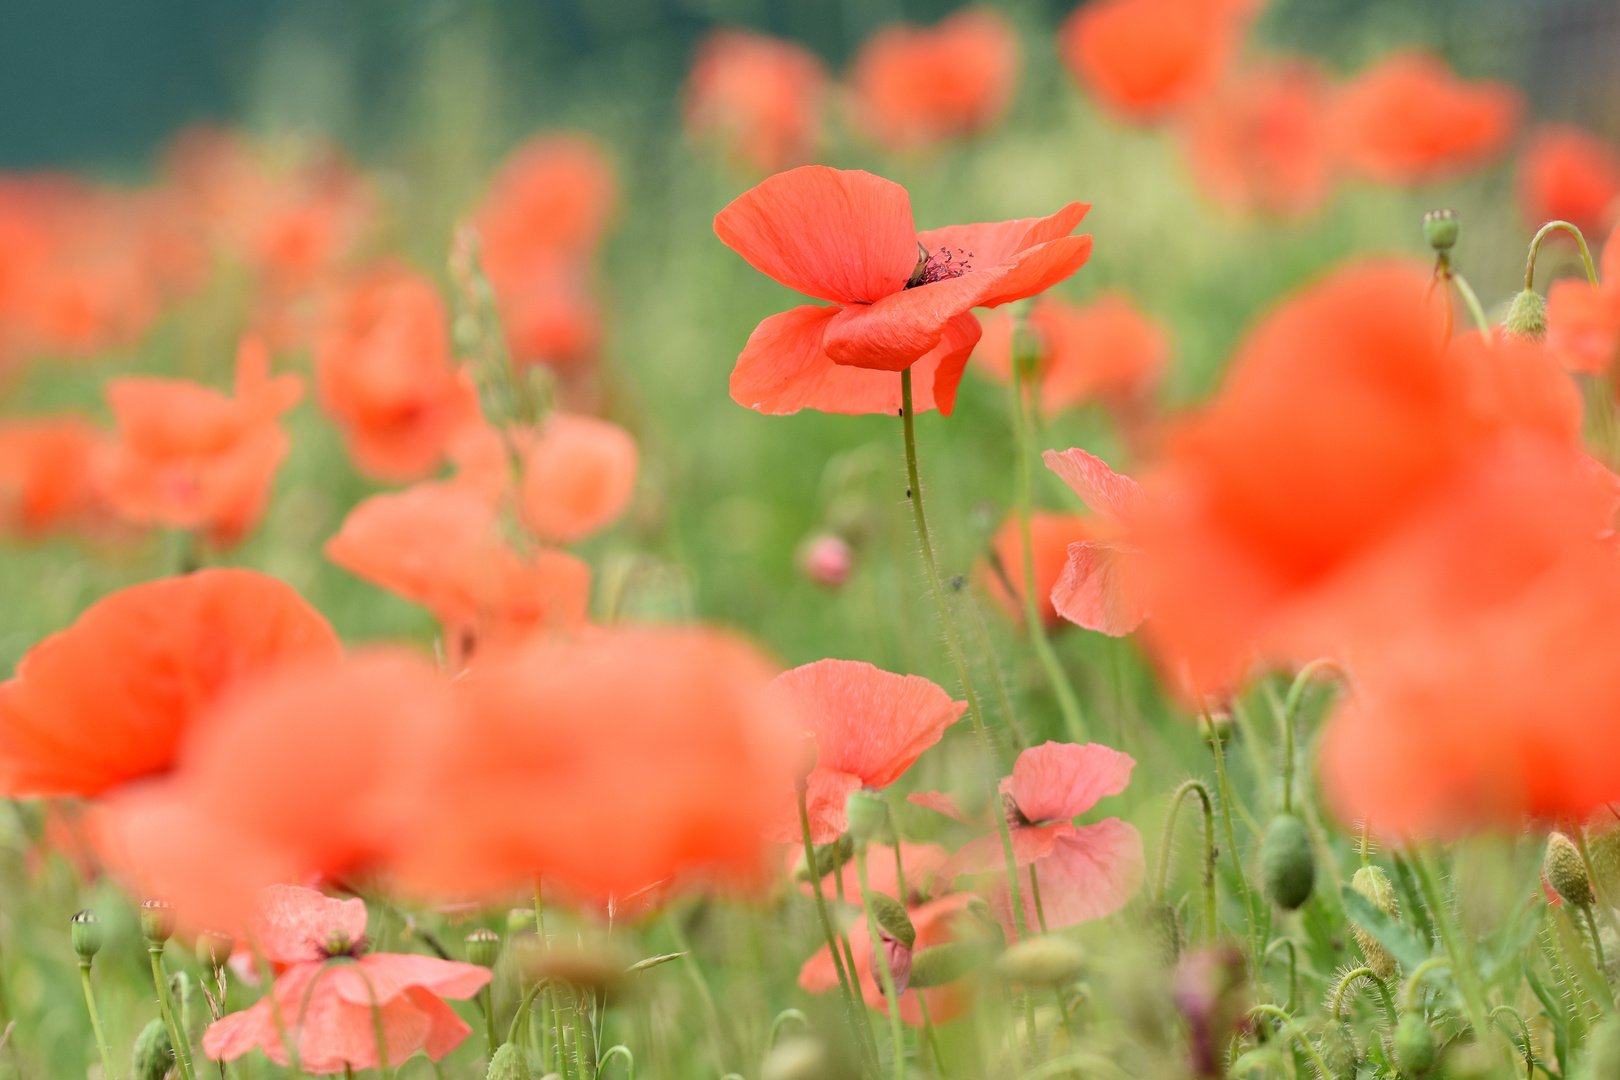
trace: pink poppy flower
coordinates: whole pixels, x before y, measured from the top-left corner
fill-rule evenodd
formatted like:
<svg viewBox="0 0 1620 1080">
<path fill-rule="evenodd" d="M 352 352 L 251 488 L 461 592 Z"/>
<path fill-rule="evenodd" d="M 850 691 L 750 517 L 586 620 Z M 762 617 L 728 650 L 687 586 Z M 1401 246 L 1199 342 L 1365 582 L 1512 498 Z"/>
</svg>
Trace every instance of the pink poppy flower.
<svg viewBox="0 0 1620 1080">
<path fill-rule="evenodd" d="M 1050 469 L 1063 479 L 1098 518 L 1102 536 L 1069 544 L 1067 563 L 1051 590 L 1051 603 L 1058 614 L 1079 625 L 1115 637 L 1133 632 L 1147 614 L 1141 551 L 1128 537 L 1132 520 L 1147 500 L 1142 488 L 1132 478 L 1113 472 L 1103 461 L 1078 448 L 1062 451 L 1046 451 L 1042 457 Z"/>
<path fill-rule="evenodd" d="M 900 994 L 900 1017 L 907 1026 L 922 1027 L 923 1019 L 919 994 L 926 995 L 930 1021 L 938 1026 L 966 1014 L 972 1007 L 975 995 L 973 980 L 963 978 L 945 985 L 924 990 L 908 989 Z M 908 953 L 957 940 L 956 924 L 972 896 L 968 894 L 952 894 L 909 908 L 908 913 L 917 934 L 913 948 Z M 849 939 L 855 962 L 854 974 L 860 986 L 862 998 L 869 1007 L 887 1016 L 888 1004 L 881 987 L 881 975 L 873 970 L 873 948 L 864 920 L 858 920 L 849 928 Z M 823 946 L 805 962 L 800 971 L 799 985 L 809 993 L 828 993 L 839 984 L 827 946 Z"/>
</svg>

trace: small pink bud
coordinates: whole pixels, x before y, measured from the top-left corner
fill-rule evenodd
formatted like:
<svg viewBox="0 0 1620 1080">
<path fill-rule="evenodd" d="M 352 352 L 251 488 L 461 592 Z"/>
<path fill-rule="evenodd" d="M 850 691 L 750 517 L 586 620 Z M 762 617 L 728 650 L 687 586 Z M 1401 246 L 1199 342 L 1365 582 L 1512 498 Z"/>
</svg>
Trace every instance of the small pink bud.
<svg viewBox="0 0 1620 1080">
<path fill-rule="evenodd" d="M 801 565 L 806 575 L 818 584 L 829 589 L 837 589 L 848 579 L 853 568 L 853 553 L 848 543 L 838 536 L 831 534 L 820 534 L 808 540 L 802 548 Z"/>
<path fill-rule="evenodd" d="M 886 932 L 880 930 L 879 937 L 893 977 L 897 995 L 905 993 L 908 987 L 911 973 L 913 950 Z M 875 943 L 872 957 L 873 975 L 881 988 L 882 985 L 880 958 Z"/>
</svg>

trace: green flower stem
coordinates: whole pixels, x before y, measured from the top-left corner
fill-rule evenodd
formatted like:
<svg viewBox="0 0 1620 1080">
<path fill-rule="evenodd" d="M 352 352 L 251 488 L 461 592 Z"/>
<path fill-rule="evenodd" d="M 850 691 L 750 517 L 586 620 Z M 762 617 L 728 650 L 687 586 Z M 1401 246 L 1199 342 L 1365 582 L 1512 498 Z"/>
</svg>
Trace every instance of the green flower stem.
<svg viewBox="0 0 1620 1080">
<path fill-rule="evenodd" d="M 1529 1028 L 1522 1014 L 1511 1005 L 1503 1004 L 1492 1008 L 1489 1015 L 1491 1020 L 1496 1021 L 1501 1014 L 1505 1013 L 1517 1021 L 1518 1027 L 1516 1031 L 1510 1031 L 1510 1037 L 1515 1034 L 1521 1037 L 1521 1052 L 1526 1066 L 1526 1080 L 1534 1080 L 1535 1061 Z"/>
<path fill-rule="evenodd" d="M 1313 1043 L 1307 1039 L 1289 1014 L 1277 1006 L 1269 1004 L 1259 1004 L 1249 1010 L 1249 1015 L 1254 1016 L 1262 1014 L 1269 1015 L 1279 1019 L 1283 1022 L 1282 1032 L 1286 1035 L 1291 1035 L 1304 1050 L 1322 1077 L 1329 1077 L 1333 1075 Z"/>
<path fill-rule="evenodd" d="M 192 1068 L 189 1041 L 180 1026 L 170 992 L 162 958 L 163 944 L 149 944 L 148 949 L 153 979 L 158 995 L 161 1016 L 167 1028 L 176 1057 L 177 1065 L 182 1080 L 196 1080 Z"/>
<path fill-rule="evenodd" d="M 80 958 L 79 963 L 81 981 L 91 1023 L 102 1062 L 104 1074 L 109 1080 L 116 1080 L 117 1074 L 113 1067 L 111 1053 L 99 1017 L 90 976 L 92 961 L 88 958 Z"/>
<path fill-rule="evenodd" d="M 1030 741 L 1019 722 L 1001 669 L 1000 662 L 981 613 L 978 599 L 970 594 L 963 605 L 968 611 L 971 627 L 975 641 L 986 657 L 992 687 L 1014 746 L 1020 753 L 1030 746 Z"/>
<path fill-rule="evenodd" d="M 506 1042 L 516 1042 L 527 1022 L 534 1000 L 540 993 L 546 985 L 546 980 L 537 980 L 524 994 L 509 1026 Z"/>
<path fill-rule="evenodd" d="M 1181 784 L 1172 795 L 1161 837 L 1155 877 L 1154 900 L 1163 903 L 1166 895 L 1171 850 L 1179 808 L 1187 795 L 1197 793 L 1202 804 L 1204 819 L 1204 861 L 1202 877 L 1205 905 L 1206 933 L 1211 938 L 1216 937 L 1216 918 L 1215 869 L 1218 853 L 1215 840 L 1213 816 L 1213 800 L 1207 787 L 1201 780 L 1189 779 Z"/>
<path fill-rule="evenodd" d="M 1482 1037 L 1487 1028 L 1483 992 L 1460 931 L 1452 919 L 1437 878 L 1415 844 L 1408 848 L 1409 857 L 1450 963 L 1451 974 L 1464 1000 L 1470 1023 Z"/>
<path fill-rule="evenodd" d="M 1490 323 L 1476 294 L 1463 275 L 1454 269 L 1448 274 L 1463 297 L 1477 328 L 1480 332 L 1487 348 L 1491 343 Z"/>
<path fill-rule="evenodd" d="M 936 1033 L 932 1022 L 928 1004 L 926 991 L 920 990 L 916 993 L 923 1023 L 923 1029 L 936 1071 L 942 1078 L 945 1074 L 944 1057 L 939 1046 Z"/>
<path fill-rule="evenodd" d="M 1449 957 L 1438 956 L 1428 958 L 1417 966 L 1409 975 L 1402 989 L 1400 1005 L 1403 1012 L 1413 1012 L 1418 1006 L 1418 994 L 1422 981 L 1430 972 L 1452 967 Z"/>
<path fill-rule="evenodd" d="M 850 1024 L 859 1036 L 863 1019 L 858 1015 L 850 983 L 852 973 L 846 970 L 838 936 L 833 927 L 822 890 L 821 880 L 809 823 L 806 785 L 802 782 L 797 785 L 797 805 L 802 842 L 805 853 L 807 872 L 818 916 L 838 978 L 841 992 Z"/>
<path fill-rule="evenodd" d="M 1525 280 L 1525 290 L 1533 289 L 1535 263 L 1542 242 L 1552 231 L 1563 230 L 1574 236 L 1580 249 L 1586 274 L 1591 285 L 1596 288 L 1599 283 L 1594 264 L 1588 246 L 1580 229 L 1570 222 L 1562 220 L 1556 220 L 1545 223 L 1536 233 L 1530 245 L 1527 260 Z"/>
<path fill-rule="evenodd" d="M 248 943 L 254 957 L 256 969 L 269 997 L 272 1020 L 293 1076 L 297 1077 L 303 1075 L 296 1045 L 287 1026 L 279 1002 L 274 993 L 275 974 L 253 935 L 248 933 Z"/>
<path fill-rule="evenodd" d="M 1031 896 L 1036 913 L 1039 927 L 1042 933 L 1047 932 L 1047 928 L 1039 888 L 1037 872 L 1035 864 L 1031 863 L 1029 867 Z"/>
<path fill-rule="evenodd" d="M 1338 668 L 1332 659 L 1321 658 L 1305 664 L 1295 676 L 1279 712 L 1279 723 L 1282 727 L 1284 744 L 1282 806 L 1283 812 L 1292 813 L 1293 779 L 1296 760 L 1295 742 L 1298 711 L 1305 691 L 1313 674 L 1324 668 Z"/>
<path fill-rule="evenodd" d="M 700 966 L 673 910 L 666 912 L 666 921 L 678 952 L 683 954 L 681 962 L 686 969 L 703 1005 L 717 1062 L 723 1069 L 727 1044 L 716 1004 Z M 579 1062 L 580 1076 L 586 1078 L 582 1056 Z M 576 1051 L 582 1055 L 583 1051 L 576 1031 Z M 816 864 L 812 861 L 810 865 L 813 877 Z M 801 794 L 801 813 L 803 805 Z"/>
<path fill-rule="evenodd" d="M 481 989 L 479 1000 L 484 1014 L 489 1055 L 492 1060 L 499 1043 L 497 1042 L 491 992 L 488 983 Z"/>
<path fill-rule="evenodd" d="M 911 368 L 901 371 L 903 435 L 911 504 L 926 574 L 934 597 L 951 657 L 961 684 L 986 769 L 985 776 L 989 806 L 994 810 L 999 807 L 995 759 L 965 656 L 951 616 L 937 568 L 924 511 L 915 442 L 913 398 Z M 1020 883 L 1008 825 L 1004 814 L 994 813 L 1004 855 L 1010 895 L 1018 938 L 1027 937 Z"/>
<path fill-rule="evenodd" d="M 878 1049 L 875 1031 L 872 1025 L 870 1013 L 864 1006 L 864 992 L 861 986 L 850 937 L 846 929 L 840 925 L 837 931 L 843 952 L 845 970 L 848 974 L 857 1013 L 871 1062 L 875 1066 L 878 1060 Z M 843 873 L 842 868 L 833 875 L 839 905 L 849 904 L 845 894 Z"/>
<path fill-rule="evenodd" d="M 866 845 L 862 842 L 856 854 L 858 876 L 862 894 L 863 908 L 871 946 L 887 1001 L 890 1031 L 893 1047 L 893 1064 L 895 1080 L 906 1080 L 906 1054 L 897 987 L 886 950 L 882 946 L 880 928 L 871 907 L 865 900 L 868 890 L 866 858 Z"/>
<path fill-rule="evenodd" d="M 1247 917 L 1253 969 L 1256 978 L 1260 977 L 1263 961 L 1263 946 L 1259 941 L 1258 920 L 1237 848 L 1230 813 L 1231 795 L 1224 762 L 1224 753 L 1219 735 L 1207 710 L 1203 713 L 1216 766 L 1224 833 Z"/>
</svg>

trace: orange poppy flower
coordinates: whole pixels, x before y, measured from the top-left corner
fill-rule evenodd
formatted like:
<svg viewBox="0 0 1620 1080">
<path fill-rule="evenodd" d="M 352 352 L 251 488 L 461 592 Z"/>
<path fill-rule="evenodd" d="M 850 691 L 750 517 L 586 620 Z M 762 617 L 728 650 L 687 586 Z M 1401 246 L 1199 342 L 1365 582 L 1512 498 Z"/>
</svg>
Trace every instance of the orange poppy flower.
<svg viewBox="0 0 1620 1080">
<path fill-rule="evenodd" d="M 1169 335 L 1159 323 L 1142 313 L 1123 292 L 1108 290 L 1082 306 L 1049 295 L 1038 298 L 1029 312 L 1025 330 L 1035 350 L 1040 413 L 1048 418 L 1097 398 L 1125 406 L 1147 395 L 1162 376 L 1170 354 Z M 1003 384 L 1011 382 L 1013 322 L 1011 315 L 999 310 L 982 319 L 984 333 L 972 357 L 981 373 Z"/>
<path fill-rule="evenodd" d="M 1136 630 L 1148 613 L 1142 553 L 1130 534 L 1134 521 L 1143 511 L 1147 499 L 1140 485 L 1127 476 L 1113 472 L 1105 463 L 1079 447 L 1060 452 L 1045 451 L 1042 460 L 1069 485 L 1097 518 L 1090 522 L 1089 534 L 1068 546 L 1063 565 L 1048 595 L 1056 614 L 1085 628 L 1113 636 L 1122 636 Z"/>
<path fill-rule="evenodd" d="M 235 398 L 228 398 L 214 389 L 186 380 L 133 376 L 109 380 L 105 393 L 117 425 L 117 440 L 108 456 L 105 484 L 109 499 L 118 512 L 134 522 L 196 531 L 218 548 L 238 543 L 255 526 L 265 510 L 274 476 L 289 448 L 289 440 L 277 421 L 302 395 L 302 380 L 294 374 L 270 377 L 270 357 L 261 340 L 244 337 L 237 353 Z"/>
<path fill-rule="evenodd" d="M 890 673 L 863 662 L 824 659 L 785 672 L 772 683 L 772 693 L 801 717 L 816 742 L 817 761 L 808 779 L 807 800 L 812 841 L 818 844 L 835 840 L 847 830 L 845 804 L 849 794 L 859 789 L 880 790 L 894 783 L 964 713 L 967 703 L 954 701 L 946 691 L 923 677 Z M 796 801 L 785 784 L 764 827 L 768 838 L 788 844 L 802 841 Z"/>
<path fill-rule="evenodd" d="M 341 646 L 327 622 L 284 583 L 246 569 L 209 569 L 115 591 L 89 607 L 72 626 L 39 642 L 19 662 L 15 676 L 0 686 L 0 787 L 9 797 L 71 795 L 96 796 L 129 781 L 167 772 L 173 765 L 181 743 L 213 703 L 239 681 L 294 659 L 337 656 Z"/>
<path fill-rule="evenodd" d="M 1060 28 L 1059 43 L 1062 59 L 1075 80 L 1115 117 L 1134 124 L 1158 120 L 1192 102 L 1221 82 L 1241 43 L 1251 5 L 1231 0 L 1088 0 L 1073 11 Z"/>
<path fill-rule="evenodd" d="M 908 989 L 900 994 L 899 1010 L 902 1022 L 911 1027 L 922 1027 L 924 1022 L 919 994 L 926 995 L 930 1024 L 939 1025 L 961 1017 L 971 1010 L 976 996 L 973 979 L 963 978 L 945 985 L 924 990 Z M 959 940 L 956 926 L 973 896 L 967 894 L 952 894 L 909 908 L 908 913 L 916 933 L 914 951 Z M 873 970 L 873 949 L 865 920 L 857 919 L 848 930 L 849 943 L 854 956 L 856 976 L 864 1003 L 886 1016 L 888 1005 L 881 986 L 881 976 Z M 804 963 L 799 974 L 799 985 L 809 993 L 826 994 L 839 986 L 839 980 L 827 946 L 823 946 Z"/>
<path fill-rule="evenodd" d="M 1567 123 L 1538 125 L 1520 159 L 1517 175 L 1518 200 L 1524 220 L 1533 229 L 1550 220 L 1568 220 L 1590 235 L 1615 225 L 1614 203 L 1620 195 L 1620 151 L 1607 141 Z"/>
<path fill-rule="evenodd" d="M 1180 131 L 1184 152 L 1199 189 L 1221 208 L 1238 213 L 1260 212 L 1286 218 L 1304 217 L 1320 208 L 1331 194 L 1335 178 L 1326 79 L 1311 62 L 1295 59 L 1270 61 L 1240 74 L 1201 98 L 1188 109 Z"/>
<path fill-rule="evenodd" d="M 1567 371 L 1600 374 L 1610 371 L 1620 344 L 1620 243 L 1615 242 L 1619 229 L 1609 237 L 1603 250 L 1600 265 L 1600 285 L 1594 289 L 1587 280 L 1572 278 L 1555 281 L 1548 290 L 1546 346 Z"/>
<path fill-rule="evenodd" d="M 24 420 L 0 421 L 0 532 L 31 537 L 93 523 L 104 507 L 96 481 L 109 440 L 87 420 L 74 414 Z"/>
<path fill-rule="evenodd" d="M 828 81 L 826 69 L 817 57 L 795 42 L 735 29 L 721 29 L 710 33 L 699 46 L 686 85 L 683 113 L 686 129 L 696 139 L 716 138 L 724 145 L 729 157 L 765 175 L 813 161 L 822 137 L 822 116 Z"/>
<path fill-rule="evenodd" d="M 296 1048 L 301 1070 L 320 1075 L 399 1066 L 419 1050 L 436 1063 L 459 1045 L 472 1030 L 442 999 L 470 999 L 491 981 L 491 971 L 483 966 L 419 955 L 366 952 L 367 909 L 363 899 L 336 900 L 300 886 L 276 885 L 264 891 L 251 933 L 267 960 L 283 968 L 272 989 L 251 1007 L 219 1018 L 204 1032 L 203 1050 L 213 1061 L 233 1061 L 256 1047 L 283 1068 L 289 1064 L 282 1031 Z"/>
<path fill-rule="evenodd" d="M 991 9 L 972 7 L 960 10 L 930 29 L 900 24 L 881 31 L 868 40 L 854 60 L 849 79 L 855 122 L 887 149 L 900 153 L 953 138 L 977 134 L 998 122 L 1010 102 L 1018 77 L 1019 51 L 1017 35 L 1004 16 Z"/>
<path fill-rule="evenodd" d="M 513 433 L 522 461 L 521 510 L 525 525 L 542 541 L 565 544 L 580 540 L 611 524 L 623 513 L 633 496 L 638 464 L 638 450 L 632 437 L 617 425 L 591 417 L 554 412 L 547 416 L 538 431 Z"/>
<path fill-rule="evenodd" d="M 458 736 L 437 762 L 439 771 L 425 790 L 431 820 L 406 868 L 406 878 L 427 893 L 488 896 L 505 889 L 531 890 L 537 872 L 580 894 L 622 898 L 666 879 L 753 877 L 765 866 L 759 823 L 788 780 L 799 749 L 792 714 L 766 694 L 772 670 L 757 649 L 727 634 L 698 628 L 612 630 L 570 641 L 540 641 L 476 664 L 454 687 L 465 713 Z"/>
<path fill-rule="evenodd" d="M 341 424 L 351 454 L 363 474 L 393 482 L 421 479 L 440 465 L 453 432 L 478 416 L 477 392 L 470 378 L 451 361 L 448 337 L 448 319 L 439 293 L 430 281 L 396 263 L 379 263 L 338 296 L 318 337 L 315 352 L 316 385 L 321 406 Z"/>
<path fill-rule="evenodd" d="M 1059 624 L 1059 616 L 1051 601 L 1052 589 L 1063 572 L 1071 545 L 1091 539 L 1095 531 L 1091 522 L 1080 516 L 1037 510 L 1031 513 L 1030 533 L 1038 607 L 1043 624 L 1049 627 Z M 993 558 L 982 557 L 975 562 L 975 578 L 1010 619 L 1021 624 L 1025 615 L 1024 598 L 1025 579 L 1021 528 L 1016 514 L 1009 514 L 989 542 Z"/>
<path fill-rule="evenodd" d="M 1462 80 L 1438 57 L 1419 51 L 1398 52 L 1361 73 L 1341 90 L 1333 111 L 1332 128 L 1338 135 L 1338 152 L 1346 168 L 1370 180 L 1397 186 L 1431 183 L 1459 176 L 1490 163 L 1504 152 L 1524 110 L 1523 97 L 1510 84 L 1489 80 Z"/>
<path fill-rule="evenodd" d="M 772 176 L 738 198 L 714 218 L 719 238 L 759 270 L 792 288 L 832 303 L 826 307 L 807 305 L 765 319 L 750 336 L 730 380 L 733 400 L 762 412 L 781 415 L 809 407 L 828 412 L 863 413 L 895 408 L 900 393 L 896 373 L 916 364 L 919 386 L 914 388 L 918 409 L 933 405 L 950 414 L 963 368 L 981 330 L 971 308 L 993 307 L 1038 293 L 1075 272 L 1090 257 L 1091 237 L 1069 235 L 1090 207 L 1074 202 L 1050 217 L 916 232 L 905 188 L 865 172 L 808 166 Z"/>
</svg>

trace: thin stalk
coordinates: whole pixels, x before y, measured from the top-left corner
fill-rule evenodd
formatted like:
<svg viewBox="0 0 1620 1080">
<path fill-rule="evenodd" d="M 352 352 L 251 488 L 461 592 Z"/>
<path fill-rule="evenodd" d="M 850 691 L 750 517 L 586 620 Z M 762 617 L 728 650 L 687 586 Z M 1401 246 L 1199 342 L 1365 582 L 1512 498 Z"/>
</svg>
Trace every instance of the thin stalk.
<svg viewBox="0 0 1620 1080">
<path fill-rule="evenodd" d="M 797 792 L 797 803 L 801 834 L 812 892 L 818 914 L 839 981 L 842 996 L 852 1024 L 857 1024 L 855 1009 L 850 987 L 849 976 L 845 969 L 837 935 L 834 930 L 822 891 L 820 869 L 816 860 L 808 818 L 806 786 L 800 782 Z"/>
<path fill-rule="evenodd" d="M 499 1045 L 496 1040 L 496 1035 L 491 992 L 487 983 L 480 992 L 480 1003 L 484 1014 L 488 1047 L 490 1058 L 493 1059 L 495 1052 Z"/>
<path fill-rule="evenodd" d="M 253 935 L 250 931 L 247 936 L 261 982 L 267 989 L 273 1023 L 294 1077 L 302 1076 L 301 1064 L 297 1049 L 274 991 L 275 974 Z"/>
<path fill-rule="evenodd" d="M 1205 783 L 1196 779 L 1189 779 L 1181 784 L 1173 794 L 1162 831 L 1155 880 L 1154 900 L 1162 903 L 1165 899 L 1171 851 L 1177 817 L 1181 803 L 1188 794 L 1196 793 L 1201 800 L 1204 817 L 1204 844 L 1205 852 L 1202 884 L 1205 897 L 1206 934 L 1213 939 L 1216 935 L 1216 921 L 1215 866 L 1218 855 L 1214 832 L 1213 813 L 1213 801 Z"/>
<path fill-rule="evenodd" d="M 1454 924 L 1437 879 L 1416 845 L 1409 847 L 1409 857 L 1451 965 L 1452 976 L 1462 994 L 1470 1022 L 1477 1033 L 1486 1031 L 1486 1013 L 1483 994 L 1469 954 L 1465 949 L 1459 930 Z"/>
<path fill-rule="evenodd" d="M 1535 263 L 1542 242 L 1552 231 L 1561 229 L 1573 235 L 1577 241 L 1582 257 L 1586 274 L 1591 285 L 1597 288 L 1599 283 L 1594 264 L 1584 237 L 1580 229 L 1570 222 L 1562 220 L 1554 220 L 1543 225 L 1535 235 L 1530 245 L 1527 261 L 1525 280 L 1525 290 L 1533 289 Z"/>
<path fill-rule="evenodd" d="M 917 993 L 917 998 L 923 1023 L 923 1028 L 927 1043 L 937 1071 L 942 1078 L 945 1074 L 945 1059 L 939 1047 L 928 1004 L 926 991 L 920 989 Z"/>
<path fill-rule="evenodd" d="M 1216 765 L 1224 831 L 1246 913 L 1251 943 L 1251 958 L 1255 975 L 1259 978 L 1262 962 L 1262 949 L 1257 936 L 1257 920 L 1251 895 L 1238 853 L 1229 809 L 1231 798 L 1224 761 L 1224 754 L 1220 738 L 1206 709 L 1204 716 Z"/>
<path fill-rule="evenodd" d="M 976 642 L 986 656 L 992 686 L 1008 731 L 1017 750 L 1021 752 L 1030 746 L 1030 742 L 1016 715 L 997 654 L 984 621 L 977 597 L 970 593 L 965 599 L 963 606 L 967 608 Z"/>
<path fill-rule="evenodd" d="M 866 861 L 866 845 L 862 842 L 856 855 L 858 876 L 862 894 L 863 907 L 871 945 L 887 1001 L 890 1031 L 893 1047 L 893 1066 L 896 1080 L 905 1080 L 905 1048 L 897 988 L 886 949 L 882 947 L 880 928 L 871 907 L 866 901 L 868 889 Z"/>
<path fill-rule="evenodd" d="M 507 1042 L 516 1042 L 522 1030 L 526 1027 L 531 1008 L 534 1000 L 546 985 L 546 980 L 538 980 L 524 994 L 508 1028 Z"/>
<path fill-rule="evenodd" d="M 665 918 L 676 946 L 676 951 L 683 953 L 682 961 L 703 1005 L 708 1022 L 718 1064 L 723 1068 L 726 1042 L 715 1002 L 704 975 L 674 912 L 669 910 Z M 582 1057 L 580 1063 L 580 1077 L 586 1077 Z M 576 1050 L 582 1053 L 576 1032 Z M 812 861 L 811 866 L 813 878 L 816 864 Z"/>
<path fill-rule="evenodd" d="M 865 1008 L 864 990 L 861 984 L 850 938 L 846 929 L 840 926 L 837 931 L 843 952 L 845 966 L 848 973 L 854 999 L 857 1004 L 856 1012 L 859 1018 L 859 1028 L 863 1035 L 870 1059 L 875 1069 L 879 1056 L 876 1035 L 872 1025 L 870 1011 Z M 838 902 L 842 905 L 850 903 L 845 894 L 843 873 L 841 869 L 833 874 Z"/>
<path fill-rule="evenodd" d="M 1402 989 L 1400 1005 L 1403 1012 L 1413 1012 L 1418 1006 L 1418 994 L 1422 981 L 1430 972 L 1444 968 L 1451 969 L 1455 981 L 1455 971 L 1449 957 L 1429 957 L 1418 965 L 1409 975 Z"/>
<path fill-rule="evenodd" d="M 104 1074 L 109 1080 L 116 1080 L 117 1074 L 113 1067 L 111 1054 L 98 1013 L 91 981 L 90 974 L 92 964 L 90 958 L 81 958 L 79 962 L 81 981 L 89 1015 L 102 1062 Z"/>
<path fill-rule="evenodd" d="M 915 440 L 911 368 L 901 371 L 903 435 L 911 504 L 926 574 L 935 600 L 950 654 L 962 687 L 986 769 L 987 805 L 995 809 L 999 804 L 995 759 L 965 656 L 951 616 L 932 548 L 923 504 Z M 1003 851 L 1017 935 L 1021 940 L 1027 936 L 1020 883 L 1008 825 L 1004 814 L 996 813 L 995 817 Z"/>
<path fill-rule="evenodd" d="M 1529 1028 L 1522 1014 L 1511 1005 L 1503 1004 L 1491 1009 L 1489 1016 L 1494 1022 L 1502 1012 L 1511 1015 L 1518 1023 L 1518 1032 L 1522 1040 L 1521 1049 L 1526 1069 L 1526 1080 L 1534 1080 L 1535 1061 Z"/>
<path fill-rule="evenodd" d="M 1036 865 L 1032 862 L 1029 867 L 1031 898 L 1036 912 L 1038 924 L 1042 933 L 1047 932 L 1047 928 L 1040 893 Z"/>
<path fill-rule="evenodd" d="M 896 871 L 898 898 L 902 905 L 908 905 L 908 893 L 901 849 L 901 840 L 895 815 L 891 809 L 889 818 L 893 835 L 893 853 Z"/>
<path fill-rule="evenodd" d="M 182 1080 L 196 1080 L 192 1068 L 189 1044 L 185 1033 L 180 1027 L 170 992 L 162 958 L 163 944 L 153 943 L 148 946 L 149 956 L 154 983 L 158 993 L 160 1012 L 167 1028 L 176 1057 L 178 1069 Z"/>
<path fill-rule="evenodd" d="M 1599 974 L 1606 978 L 1606 961 L 1599 931 L 1593 911 L 1593 904 L 1584 904 L 1582 909 L 1587 921 L 1593 944 Z"/>
<path fill-rule="evenodd" d="M 1376 979 L 1375 974 L 1369 966 L 1361 966 L 1347 972 L 1334 983 L 1328 999 L 1328 1012 L 1330 1020 L 1337 1020 L 1341 1013 L 1343 998 L 1351 986 L 1361 978 Z"/>
<path fill-rule="evenodd" d="M 1449 275 L 1463 297 L 1477 328 L 1480 332 L 1487 348 L 1491 347 L 1491 337 L 1489 321 L 1477 296 L 1463 275 L 1453 269 Z"/>
<path fill-rule="evenodd" d="M 1306 1038 L 1291 1016 L 1279 1007 L 1269 1004 L 1262 1004 L 1252 1007 L 1249 1011 L 1250 1016 L 1261 1014 L 1273 1016 L 1283 1021 L 1283 1033 L 1294 1037 L 1318 1070 L 1321 1077 L 1329 1077 L 1334 1075 L 1327 1065 L 1314 1045 Z"/>
</svg>

